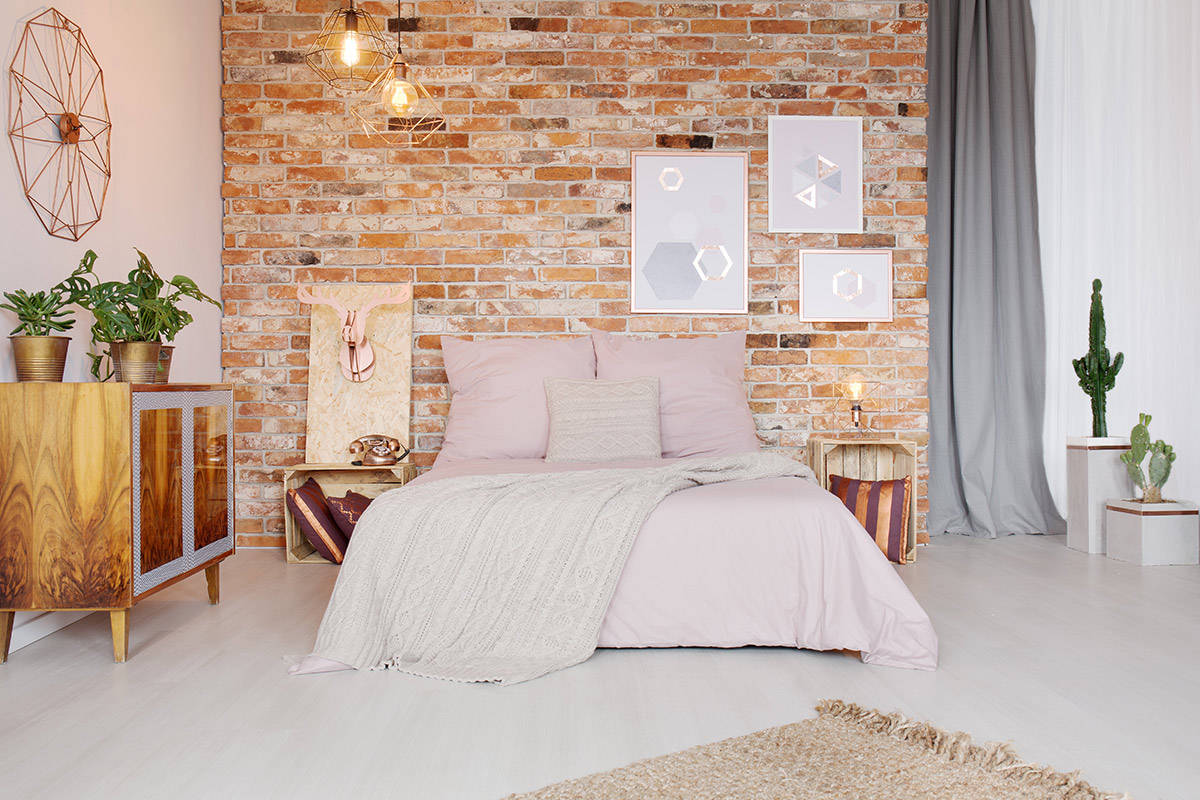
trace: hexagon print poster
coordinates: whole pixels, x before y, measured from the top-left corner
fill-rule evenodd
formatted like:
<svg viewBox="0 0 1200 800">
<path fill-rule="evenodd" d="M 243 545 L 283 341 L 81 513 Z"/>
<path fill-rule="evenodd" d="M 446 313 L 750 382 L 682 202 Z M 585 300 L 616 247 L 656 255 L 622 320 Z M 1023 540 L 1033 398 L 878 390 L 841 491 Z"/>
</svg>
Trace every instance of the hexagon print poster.
<svg viewBox="0 0 1200 800">
<path fill-rule="evenodd" d="M 631 312 L 639 313 L 735 314 L 747 312 L 748 248 L 747 217 L 748 187 L 748 154 L 742 153 L 655 152 L 635 152 L 632 157 L 632 195 Z"/>
<path fill-rule="evenodd" d="M 856 117 L 773 116 L 768 119 L 768 224 L 770 232 L 802 233 L 807 232 L 860 233 L 863 229 L 862 120 Z"/>
</svg>

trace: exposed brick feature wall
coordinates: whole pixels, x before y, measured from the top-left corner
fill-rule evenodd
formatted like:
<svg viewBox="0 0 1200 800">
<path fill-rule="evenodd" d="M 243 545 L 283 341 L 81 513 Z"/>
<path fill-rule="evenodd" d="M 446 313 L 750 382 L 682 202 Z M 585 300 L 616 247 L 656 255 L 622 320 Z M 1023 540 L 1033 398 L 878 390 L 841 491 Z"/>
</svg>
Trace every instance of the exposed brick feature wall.
<svg viewBox="0 0 1200 800">
<path fill-rule="evenodd" d="M 303 460 L 308 308 L 294 299 L 297 281 L 414 281 L 416 297 L 412 414 L 416 461 L 427 466 L 436 454 L 448 406 L 438 335 L 566 335 L 594 327 L 632 333 L 685 335 L 748 329 L 747 386 L 761 439 L 800 457 L 809 432 L 833 430 L 833 383 L 855 370 L 882 381 L 877 426 L 925 439 L 927 407 L 925 3 L 898 0 L 688 3 L 461 0 L 360 4 L 403 36 L 405 51 L 444 110 L 449 129 L 419 148 L 393 149 L 366 138 L 348 118 L 345 98 L 321 84 L 300 58 L 334 0 L 224 0 L 225 271 L 224 371 L 237 388 L 239 542 L 252 545 L 281 543 L 281 468 Z M 750 151 L 751 311 L 747 316 L 629 315 L 629 152 L 657 147 Z M 766 232 L 766 120 L 770 114 L 850 115 L 863 121 L 866 193 L 864 234 L 771 235 Z M 895 323 L 805 325 L 796 321 L 798 250 L 807 247 L 886 247 L 896 254 Z"/>
</svg>

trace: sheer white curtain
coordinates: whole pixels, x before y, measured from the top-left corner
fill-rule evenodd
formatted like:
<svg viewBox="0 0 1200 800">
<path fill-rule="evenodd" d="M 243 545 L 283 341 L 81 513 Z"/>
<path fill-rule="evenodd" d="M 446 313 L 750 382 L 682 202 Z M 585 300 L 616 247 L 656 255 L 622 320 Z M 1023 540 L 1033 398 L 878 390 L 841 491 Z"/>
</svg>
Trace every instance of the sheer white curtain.
<svg viewBox="0 0 1200 800">
<path fill-rule="evenodd" d="M 1091 434 L 1089 401 L 1078 386 L 1069 360 L 1085 353 L 1091 278 L 1102 278 L 1110 351 L 1124 351 L 1126 362 L 1108 399 L 1109 435 L 1127 435 L 1140 410 L 1152 413 L 1151 435 L 1174 445 L 1179 453 L 1166 496 L 1200 501 L 1200 421 L 1196 409 L 1200 378 L 1200 49 L 1200 3 L 1195 0 L 1032 0 L 1037 38 L 1036 122 L 1039 217 L 1047 329 L 1047 396 L 1044 433 L 1047 474 L 1058 508 L 1065 513 L 1065 437 Z"/>
</svg>

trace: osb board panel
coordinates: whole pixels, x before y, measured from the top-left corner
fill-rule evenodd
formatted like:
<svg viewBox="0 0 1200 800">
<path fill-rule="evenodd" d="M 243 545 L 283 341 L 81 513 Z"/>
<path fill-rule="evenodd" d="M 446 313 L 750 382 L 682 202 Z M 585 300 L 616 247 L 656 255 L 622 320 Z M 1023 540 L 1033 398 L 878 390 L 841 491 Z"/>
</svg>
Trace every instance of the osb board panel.
<svg viewBox="0 0 1200 800">
<path fill-rule="evenodd" d="M 339 363 L 341 319 L 330 306 L 318 305 L 312 308 L 310 330 L 305 460 L 309 462 L 349 462 L 352 457 L 347 448 L 352 441 L 364 435 L 376 433 L 389 435 L 408 445 L 412 351 L 412 304 L 408 303 L 379 306 L 370 312 L 366 322 L 366 335 L 376 354 L 375 371 L 369 380 L 357 384 L 344 377 Z M 349 308 L 359 308 L 369 299 L 401 289 L 401 284 L 342 285 L 322 283 L 319 288 Z"/>
</svg>

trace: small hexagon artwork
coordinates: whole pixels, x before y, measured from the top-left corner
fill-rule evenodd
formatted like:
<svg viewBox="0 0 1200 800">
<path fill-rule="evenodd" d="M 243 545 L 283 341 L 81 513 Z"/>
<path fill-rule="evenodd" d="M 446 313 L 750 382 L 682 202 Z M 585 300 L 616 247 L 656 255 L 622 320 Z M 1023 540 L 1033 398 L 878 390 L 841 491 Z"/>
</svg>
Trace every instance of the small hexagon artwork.
<svg viewBox="0 0 1200 800">
<path fill-rule="evenodd" d="M 844 269 L 835 274 L 832 279 L 832 293 L 847 302 L 851 301 L 863 294 L 863 276 L 854 270 Z"/>
<path fill-rule="evenodd" d="M 659 242 L 652 251 L 642 271 L 643 276 L 658 299 L 663 301 L 674 300 L 685 300 L 693 298 L 704 280 L 694 264 L 699 255 L 691 242 Z"/>
<path fill-rule="evenodd" d="M 695 271 L 702 281 L 716 281 L 723 280 L 730 272 L 733 262 L 724 245 L 720 244 L 709 244 L 703 246 L 696 253 L 692 261 Z"/>
<path fill-rule="evenodd" d="M 840 165 L 817 152 L 803 158 L 794 165 L 792 172 L 793 196 L 812 209 L 824 207 L 842 195 L 842 171 Z"/>
<path fill-rule="evenodd" d="M 664 167 L 657 178 L 664 191 L 674 192 L 678 191 L 682 186 L 684 182 L 684 177 L 681 171 L 675 167 Z"/>
</svg>

